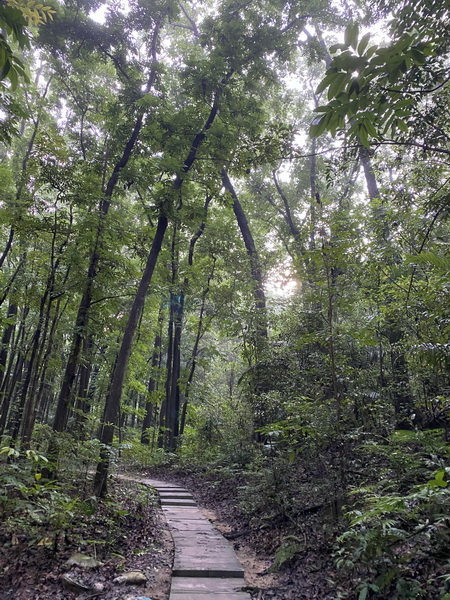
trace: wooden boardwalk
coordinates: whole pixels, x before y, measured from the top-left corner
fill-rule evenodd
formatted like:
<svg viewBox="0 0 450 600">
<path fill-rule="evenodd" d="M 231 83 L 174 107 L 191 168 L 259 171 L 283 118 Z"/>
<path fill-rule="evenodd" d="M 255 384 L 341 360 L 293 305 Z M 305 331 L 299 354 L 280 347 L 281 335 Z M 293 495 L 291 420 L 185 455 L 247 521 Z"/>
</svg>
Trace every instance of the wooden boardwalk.
<svg viewBox="0 0 450 600">
<path fill-rule="evenodd" d="M 243 569 L 231 545 L 218 531 L 202 513 L 188 491 L 180 487 L 152 479 L 143 479 L 141 482 L 156 488 L 160 496 L 161 505 L 173 537 L 175 549 L 171 589 L 169 600 L 250 600 L 250 595 L 242 590 L 245 585 Z"/>
</svg>

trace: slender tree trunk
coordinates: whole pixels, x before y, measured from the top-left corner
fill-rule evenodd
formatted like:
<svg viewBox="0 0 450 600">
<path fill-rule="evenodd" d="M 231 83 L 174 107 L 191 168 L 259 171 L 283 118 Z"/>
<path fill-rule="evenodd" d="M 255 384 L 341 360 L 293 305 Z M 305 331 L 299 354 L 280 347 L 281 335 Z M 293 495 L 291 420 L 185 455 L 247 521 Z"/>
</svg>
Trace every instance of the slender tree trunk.
<svg viewBox="0 0 450 600">
<path fill-rule="evenodd" d="M 371 156 L 370 150 L 362 146 L 359 151 L 359 156 L 364 172 L 369 197 L 372 201 L 380 197 L 380 194 L 378 185 L 373 168 L 372 161 L 370 160 Z"/>
<path fill-rule="evenodd" d="M 279 210 L 295 242 L 295 252 L 297 255 L 305 253 L 305 250 L 300 230 L 294 220 L 288 199 L 281 186 L 278 180 L 276 171 L 273 169 L 272 174 L 274 183 L 278 193 L 283 203 L 283 210 Z"/>
<path fill-rule="evenodd" d="M 144 305 L 146 296 L 161 248 L 168 222 L 166 215 L 161 215 L 158 220 L 156 231 L 143 275 L 129 315 L 119 352 L 111 380 L 110 391 L 106 399 L 101 436 L 101 441 L 103 445 L 94 483 L 94 492 L 98 497 L 106 492 L 106 480 L 109 463 L 109 452 L 106 446 L 110 446 L 113 440 L 115 425 L 119 409 L 122 390 L 132 346 L 134 336 Z"/>
<path fill-rule="evenodd" d="M 59 257 L 54 263 L 52 255 L 52 269 L 47 281 L 47 286 L 41 302 L 38 325 L 34 335 L 34 342 L 32 352 L 33 359 L 30 358 L 30 378 L 29 382 L 27 373 L 27 382 L 22 392 L 25 400 L 23 419 L 22 444 L 25 449 L 28 448 L 33 431 L 37 413 L 39 406 L 39 395 L 37 390 L 39 383 L 39 379 L 45 380 L 45 371 L 51 349 L 51 345 L 45 346 L 49 328 L 55 279 L 59 264 Z M 58 301 L 56 309 L 50 330 L 50 335 L 52 341 L 59 316 L 58 314 L 59 310 L 60 302 Z M 67 240 L 59 249 L 60 256 L 67 243 Z"/>
<path fill-rule="evenodd" d="M 26 319 L 30 309 L 26 307 L 20 310 L 21 314 L 18 330 L 14 340 L 14 348 L 11 349 L 9 362 L 0 393 L 3 399 L 2 406 L 2 411 L 0 415 L 0 434 L 4 434 L 7 423 L 10 429 L 14 429 L 15 417 L 15 411 L 12 410 L 16 389 L 21 381 L 22 381 L 26 350 L 25 351 L 27 333 L 26 326 Z"/>
<path fill-rule="evenodd" d="M 201 304 L 199 318 L 195 340 L 191 356 L 191 364 L 183 398 L 183 403 L 180 420 L 180 435 L 183 435 L 186 422 L 187 409 L 189 401 L 191 387 L 194 377 L 197 363 L 197 359 L 199 352 L 199 345 L 204 332 L 203 325 L 203 320 L 206 303 L 206 299 L 210 289 L 210 283 L 213 277 L 215 268 L 215 259 L 214 261 L 212 271 L 208 277 L 206 288 L 202 291 Z"/>
<path fill-rule="evenodd" d="M 158 320 L 158 332 L 155 337 L 151 363 L 150 375 L 147 388 L 147 399 L 145 409 L 145 416 L 142 424 L 141 443 L 147 445 L 151 444 L 150 443 L 149 427 L 156 427 L 156 415 L 157 405 L 154 397 L 154 393 L 158 387 L 158 378 L 157 373 L 160 367 L 161 361 L 161 355 L 162 335 L 161 330 L 163 318 L 163 313 L 161 308 Z"/>
<path fill-rule="evenodd" d="M 37 366 L 40 339 L 41 335 L 41 329 L 39 326 L 33 337 L 32 349 L 27 364 L 27 371 L 22 388 L 20 402 L 20 408 L 17 416 L 19 423 L 19 427 L 22 426 L 22 448 L 28 449 L 34 424 L 35 398 L 28 394 L 29 389 L 33 374 Z M 19 428 L 17 428 L 16 434 L 19 434 Z M 14 441 L 17 436 L 13 436 Z"/>
<path fill-rule="evenodd" d="M 85 439 L 84 428 L 87 416 L 90 412 L 89 389 L 93 366 L 92 361 L 93 337 L 92 333 L 90 333 L 84 342 L 83 355 L 85 358 L 84 362 L 80 366 L 79 374 L 78 391 L 76 406 L 77 412 L 76 410 L 75 428 L 78 438 L 81 440 Z"/>
<path fill-rule="evenodd" d="M 13 241 L 15 234 L 15 228 L 11 227 L 8 239 L 4 249 L 0 257 L 0 268 L 2 267 L 4 262 L 6 259 L 12 246 Z"/>
<path fill-rule="evenodd" d="M 168 434 L 167 439 L 167 446 L 169 450 L 175 450 L 180 430 L 180 402 L 181 392 L 179 382 L 181 370 L 181 346 L 182 326 L 184 315 L 184 311 L 185 295 L 189 286 L 189 277 L 184 277 L 183 286 L 179 295 L 173 297 L 173 319 L 174 333 L 171 368 L 168 373 L 168 380 L 167 390 L 168 394 L 167 409 Z M 188 255 L 188 267 L 192 268 L 193 264 L 194 253 L 196 244 L 204 232 L 206 225 L 206 220 L 208 208 L 213 196 L 208 196 L 205 201 L 203 219 L 197 231 L 190 241 Z M 173 248 L 173 279 L 175 280 L 178 269 L 178 257 Z"/>
<path fill-rule="evenodd" d="M 114 427 L 117 417 L 125 374 L 131 352 L 131 348 L 134 335 L 144 303 L 145 297 L 161 247 L 164 236 L 168 223 L 167 217 L 163 214 L 158 219 L 157 228 L 145 270 L 129 316 L 121 346 L 111 381 L 110 393 L 106 400 L 102 438 L 103 447 L 94 482 L 94 493 L 98 496 L 104 495 L 106 491 L 106 482 L 109 464 L 109 454 L 107 447 L 112 443 L 114 432 Z M 198 151 L 217 115 L 219 108 L 219 102 L 222 90 L 218 89 L 214 101 L 207 119 L 201 131 L 194 137 L 193 142 L 182 168 L 182 173 L 176 177 L 172 185 L 172 195 L 179 199 L 185 177 L 189 172 L 197 157 Z M 232 71 L 221 81 L 221 85 L 225 85 L 232 76 Z"/>
<path fill-rule="evenodd" d="M 170 377 L 173 361 L 173 349 L 174 327 L 174 308 L 173 295 L 171 291 L 170 296 L 169 318 L 168 322 L 166 364 L 166 371 L 165 392 L 160 411 L 160 417 L 158 441 L 159 447 L 163 448 L 167 445 L 166 442 L 168 434 L 169 418 L 169 405 L 170 385 L 171 377 Z"/>
<path fill-rule="evenodd" d="M 0 390 L 2 387 L 3 381 L 5 374 L 7 362 L 9 345 L 15 329 L 15 320 L 17 313 L 17 304 L 14 302 L 10 302 L 7 313 L 7 318 L 10 322 L 6 326 L 2 337 L 0 349 Z"/>
<path fill-rule="evenodd" d="M 239 201 L 235 190 L 231 182 L 225 169 L 221 173 L 223 186 L 230 195 L 233 201 L 233 208 L 242 237 L 249 257 L 251 276 L 253 280 L 253 292 L 255 303 L 257 319 L 256 322 L 256 348 L 258 353 L 264 346 L 268 337 L 267 324 L 266 301 L 259 258 L 251 231 L 244 211 Z"/>
<path fill-rule="evenodd" d="M 63 377 L 62 385 L 58 398 L 53 425 L 53 430 L 60 433 L 66 429 L 70 406 L 72 399 L 72 392 L 78 367 L 82 345 L 88 323 L 94 281 L 97 275 L 99 259 L 99 243 L 103 227 L 103 220 L 106 216 L 109 206 L 109 202 L 101 202 L 100 207 L 99 224 L 97 230 L 96 240 L 93 253 L 91 254 L 87 277 L 87 281 L 78 310 L 75 324 L 73 341 Z"/>
<path fill-rule="evenodd" d="M 28 361 L 24 356 L 19 364 L 20 364 L 20 368 L 19 375 L 16 380 L 16 384 L 14 390 L 17 388 L 17 392 L 14 397 L 15 402 L 12 410 L 8 425 L 11 438 L 13 442 L 18 439 L 21 423 L 21 418 L 24 406 L 23 402 L 24 402 L 22 391 L 23 387 L 28 371 L 29 365 Z"/>
<path fill-rule="evenodd" d="M 202 322 L 206 299 L 209 289 L 210 282 L 214 271 L 215 263 L 214 259 L 212 274 L 208 278 L 207 288 L 202 292 L 201 307 L 199 321 L 199 325 L 191 359 L 192 361 L 187 384 L 183 398 L 183 405 L 180 418 L 179 413 L 181 392 L 178 385 L 178 396 L 177 400 L 178 406 L 178 416 L 179 426 L 177 422 L 178 435 L 182 435 L 184 431 L 189 393 L 189 389 L 194 377 L 196 365 L 196 360 L 198 353 L 198 348 L 201 337 Z M 207 196 L 204 206 L 204 214 L 203 219 L 195 235 L 191 238 L 189 247 L 188 260 L 188 266 L 192 268 L 193 264 L 194 253 L 196 244 L 205 231 L 207 214 L 209 205 L 213 196 Z M 188 290 L 189 280 L 185 276 L 183 287 L 184 291 Z M 183 318 L 183 314 L 180 315 L 180 322 Z M 183 309 L 184 307 L 184 297 L 183 299 Z"/>
<path fill-rule="evenodd" d="M 111 200 L 121 172 L 127 166 L 142 128 L 145 111 L 141 111 L 137 118 L 130 136 L 124 148 L 122 155 L 114 167 L 106 186 L 104 195 L 99 204 L 98 213 L 98 223 L 95 242 L 90 258 L 85 287 L 79 307 L 75 324 L 72 346 L 63 379 L 62 387 L 59 395 L 53 428 L 57 432 L 63 431 L 66 427 L 70 404 L 72 400 L 73 388 L 80 357 L 83 340 L 86 335 L 92 298 L 94 282 L 97 276 L 106 217 L 109 211 Z M 153 33 L 152 48 L 152 55 L 153 63 L 144 93 L 149 93 L 155 82 L 157 76 L 156 53 L 157 43 L 162 22 L 157 22 Z"/>
<path fill-rule="evenodd" d="M 24 360 L 23 354 L 19 352 L 16 358 L 15 364 L 11 359 L 7 374 L 7 377 L 4 382 L 4 388 L 2 391 L 3 400 L 0 415 L 0 435 L 3 435 L 7 424 L 12 422 L 10 411 L 13 401 L 14 396 L 13 395 L 16 386 L 21 379 Z M 8 386 L 6 383 L 10 378 L 10 373 L 12 376 Z"/>
<path fill-rule="evenodd" d="M 41 404 L 44 393 L 44 391 L 48 385 L 47 380 L 47 371 L 51 355 L 54 350 L 55 334 L 60 315 L 60 297 L 56 304 L 48 338 L 44 355 L 43 355 L 41 368 L 37 373 L 33 388 L 33 393 L 36 393 L 36 407 L 35 412 L 39 417 L 42 422 L 42 415 L 46 412 L 42 409 Z"/>
<path fill-rule="evenodd" d="M 51 402 L 53 395 L 52 390 L 54 381 L 53 379 L 50 381 L 43 381 L 41 387 L 40 394 L 39 409 L 38 416 L 39 422 L 43 423 L 47 423 L 47 418 L 48 412 Z"/>
<path fill-rule="evenodd" d="M 39 371 L 43 368 L 42 357 L 44 353 L 46 337 L 47 337 L 50 320 L 55 281 L 63 251 L 69 240 L 68 235 L 56 252 L 55 251 L 57 231 L 57 212 L 55 209 L 55 222 L 52 242 L 51 263 L 50 272 L 48 276 L 44 293 L 41 299 L 37 327 L 33 339 L 29 368 L 22 393 L 24 410 L 23 418 L 22 443 L 24 448 L 28 447 L 30 442 L 35 422 L 38 405 L 38 398 L 37 391 Z M 56 314 L 53 324 L 55 327 L 58 315 Z"/>
<path fill-rule="evenodd" d="M 180 391 L 179 386 L 179 382 L 181 367 L 181 346 L 182 320 L 184 308 L 184 292 L 181 293 L 175 297 L 174 312 L 174 324 L 173 353 L 172 364 L 170 372 L 168 407 L 168 449 L 174 451 L 176 448 L 179 431 Z"/>
<path fill-rule="evenodd" d="M 168 330 L 168 343 L 166 367 L 167 367 L 165 390 L 165 398 L 163 415 L 164 421 L 164 428 L 161 433 L 162 447 L 170 449 L 170 441 L 173 436 L 173 427 L 172 416 L 174 409 L 173 403 L 176 401 L 172 385 L 173 381 L 173 373 L 177 362 L 176 329 L 177 309 L 180 297 L 176 294 L 179 263 L 178 236 L 178 227 L 176 223 L 173 229 L 171 248 L 171 279 L 170 308 Z"/>
</svg>

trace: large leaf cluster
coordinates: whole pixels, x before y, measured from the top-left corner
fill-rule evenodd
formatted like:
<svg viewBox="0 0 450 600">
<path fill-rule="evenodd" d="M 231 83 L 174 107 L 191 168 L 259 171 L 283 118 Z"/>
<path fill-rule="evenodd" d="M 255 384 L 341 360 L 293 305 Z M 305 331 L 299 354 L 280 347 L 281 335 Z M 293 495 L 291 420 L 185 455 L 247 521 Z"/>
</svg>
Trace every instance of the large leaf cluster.
<svg viewBox="0 0 450 600">
<path fill-rule="evenodd" d="M 328 103 L 314 110 L 321 115 L 315 119 L 310 129 L 310 133 L 314 138 L 327 131 L 334 135 L 344 130 L 350 138 L 360 142 L 365 146 L 369 146 L 372 139 L 379 140 L 386 136 L 394 136 L 400 132 L 408 133 L 413 114 L 412 109 L 420 100 L 421 93 L 408 93 L 408 85 L 420 85 L 416 71 L 429 64 L 434 57 L 438 41 L 431 36 L 426 40 L 418 39 L 415 33 L 406 33 L 386 47 L 375 44 L 369 46 L 371 34 L 367 33 L 360 38 L 358 25 L 355 23 L 348 26 L 345 33 L 345 42 L 331 47 L 330 51 L 335 54 L 323 79 L 316 90 L 317 95 L 327 91 Z"/>
</svg>

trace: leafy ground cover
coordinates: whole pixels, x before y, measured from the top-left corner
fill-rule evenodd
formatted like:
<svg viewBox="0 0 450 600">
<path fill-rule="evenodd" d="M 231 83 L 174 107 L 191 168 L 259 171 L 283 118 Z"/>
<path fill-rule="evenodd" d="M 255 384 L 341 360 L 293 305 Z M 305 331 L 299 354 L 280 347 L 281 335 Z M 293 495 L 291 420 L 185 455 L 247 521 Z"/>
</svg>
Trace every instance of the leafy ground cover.
<svg viewBox="0 0 450 600">
<path fill-rule="evenodd" d="M 113 485 L 108 498 L 96 506 L 86 499 L 73 514 L 71 522 L 66 521 L 60 529 L 49 530 L 42 522 L 42 517 L 36 507 L 31 512 L 31 504 L 20 506 L 14 518 L 4 519 L 0 526 L 0 597 L 4 600 L 42 600 L 51 598 L 57 600 L 76 598 L 83 600 L 96 597 L 114 600 L 126 598 L 149 597 L 153 600 L 165 600 L 168 596 L 173 548 L 171 538 L 156 503 L 155 495 L 146 486 L 122 481 Z M 136 585 L 113 581 L 131 571 L 140 571 L 146 576 L 146 583 Z"/>
<path fill-rule="evenodd" d="M 245 569 L 248 588 L 253 600 L 448 600 L 448 493 L 445 468 L 436 470 L 437 458 L 446 448 L 436 434 L 426 436 L 399 431 L 395 438 L 397 452 L 389 451 L 389 462 L 382 447 L 367 453 L 364 471 L 358 470 L 360 448 L 353 451 L 354 460 L 347 470 L 346 506 L 339 504 L 339 496 L 333 493 L 329 475 L 321 479 L 312 460 L 307 466 L 285 459 L 281 450 L 273 456 L 255 458 L 247 465 L 212 463 L 206 466 L 184 461 L 139 469 L 137 465 L 122 463 L 128 477 L 150 476 L 182 485 L 191 491 L 205 514 L 233 545 Z M 2 600 L 31 600 L 102 597 L 106 600 L 135 600 L 140 597 L 168 600 L 172 543 L 151 488 L 121 479 L 111 479 L 108 498 L 96 502 L 85 493 L 81 484 L 71 490 L 69 485 L 36 483 L 25 487 L 25 478 L 21 488 L 2 497 L 3 520 L 0 529 L 0 568 Z M 131 571 L 141 571 L 147 578 L 144 586 L 127 585 L 114 580 Z M 80 554 L 91 561 L 80 566 L 75 564 Z M 373 481 L 372 486 L 360 487 L 369 474 Z M 395 471 L 395 458 L 404 467 Z M 333 461 L 333 452 L 329 450 L 328 463 Z"/>
</svg>

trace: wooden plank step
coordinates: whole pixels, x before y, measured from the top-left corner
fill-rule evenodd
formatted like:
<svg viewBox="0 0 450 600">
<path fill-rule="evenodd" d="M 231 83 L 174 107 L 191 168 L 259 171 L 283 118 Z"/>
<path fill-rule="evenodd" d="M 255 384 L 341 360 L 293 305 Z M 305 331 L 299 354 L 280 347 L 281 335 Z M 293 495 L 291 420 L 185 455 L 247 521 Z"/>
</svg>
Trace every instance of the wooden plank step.
<svg viewBox="0 0 450 600">
<path fill-rule="evenodd" d="M 242 593 L 242 589 L 246 584 L 243 578 L 195 578 L 174 577 L 172 582 L 171 591 L 175 593 L 179 593 L 186 592 L 199 594 L 203 593 Z"/>
<path fill-rule="evenodd" d="M 185 489 L 155 480 L 148 480 L 147 483 L 158 490 L 162 508 L 174 540 L 175 552 L 172 574 L 172 586 L 169 600 L 250 600 L 250 595 L 242 590 L 245 585 L 244 571 L 231 545 L 210 522 L 197 506 L 191 494 Z"/>
<path fill-rule="evenodd" d="M 177 507 L 177 506 L 181 507 L 183 506 L 194 507 L 198 506 L 196 504 L 193 500 L 189 499 L 162 499 L 161 497 L 161 503 L 162 507 L 166 507 L 170 506 Z"/>
</svg>

